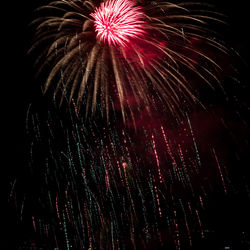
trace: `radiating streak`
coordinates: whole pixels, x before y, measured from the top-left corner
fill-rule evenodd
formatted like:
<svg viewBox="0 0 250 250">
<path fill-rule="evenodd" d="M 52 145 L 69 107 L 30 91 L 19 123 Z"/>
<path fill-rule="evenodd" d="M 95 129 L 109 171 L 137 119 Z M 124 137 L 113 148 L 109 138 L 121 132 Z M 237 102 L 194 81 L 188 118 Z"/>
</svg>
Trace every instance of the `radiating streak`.
<svg viewBox="0 0 250 250">
<path fill-rule="evenodd" d="M 159 159 L 156 148 L 154 137 L 153 133 L 151 137 L 152 138 L 153 148 L 154 153 L 157 165 L 159 178 L 160 183 L 162 183 L 163 179 L 162 181 L 162 176 L 160 166 Z"/>
<path fill-rule="evenodd" d="M 32 218 L 32 222 L 35 233 L 37 231 L 36 226 L 35 219 L 33 215 Z"/>
<path fill-rule="evenodd" d="M 190 130 L 192 136 L 193 144 L 194 145 L 197 158 L 199 167 L 201 166 L 200 154 L 199 153 L 197 145 L 193 131 L 190 120 L 187 114 L 186 115 L 187 119 Z"/>
<path fill-rule="evenodd" d="M 225 194 L 227 194 L 227 189 L 226 187 L 224 178 L 221 168 L 217 155 L 214 148 L 212 148 L 213 153 L 216 160 L 217 165 L 220 175 L 223 187 Z"/>
<path fill-rule="evenodd" d="M 204 238 L 205 237 L 203 227 L 202 229 L 202 225 L 199 213 L 197 209 L 195 211 L 197 216 L 200 228 L 201 232 L 201 238 Z"/>
<path fill-rule="evenodd" d="M 161 127 L 161 131 L 163 135 L 166 147 L 167 147 L 167 151 L 170 157 L 171 157 L 172 163 L 174 167 L 179 181 L 180 181 L 180 178 L 178 169 L 177 164 L 174 157 L 170 147 L 170 145 L 167 139 L 165 131 L 162 125 Z"/>
</svg>

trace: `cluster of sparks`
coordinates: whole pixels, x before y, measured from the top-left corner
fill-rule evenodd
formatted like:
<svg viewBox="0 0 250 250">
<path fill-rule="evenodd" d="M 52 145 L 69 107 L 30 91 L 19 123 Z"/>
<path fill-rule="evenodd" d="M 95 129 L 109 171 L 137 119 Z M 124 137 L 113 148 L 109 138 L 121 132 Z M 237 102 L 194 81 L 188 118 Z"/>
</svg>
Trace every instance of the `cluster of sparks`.
<svg viewBox="0 0 250 250">
<path fill-rule="evenodd" d="M 70 125 L 65 126 L 65 122 L 57 115 L 55 110 L 49 111 L 45 120 L 39 118 L 38 114 L 33 112 L 31 106 L 27 118 L 27 130 L 32 140 L 30 150 L 30 165 L 34 174 L 33 178 L 37 178 L 37 182 L 33 188 L 35 193 L 29 195 L 25 202 L 27 207 L 39 204 L 40 209 L 28 214 L 34 235 L 39 235 L 39 241 L 35 242 L 39 246 L 55 247 L 61 249 L 157 249 L 163 246 L 168 246 L 172 249 L 181 249 L 181 246 L 192 248 L 193 238 L 205 239 L 210 233 L 210 229 L 202 219 L 206 212 L 206 202 L 209 191 L 209 184 L 202 180 L 202 160 L 194 134 L 192 125 L 188 115 L 182 126 L 174 130 L 165 127 L 164 123 L 151 128 L 144 124 L 139 134 L 132 134 L 126 129 L 120 130 L 105 126 L 101 128 L 93 123 L 87 125 L 83 118 L 78 118 L 73 110 L 70 114 Z M 227 193 L 227 170 L 214 148 L 211 148 L 210 160 L 217 175 L 218 187 L 222 193 Z M 138 145 L 138 138 L 145 143 Z M 26 217 L 25 212 L 21 212 L 21 217 Z M 199 177 L 200 183 L 194 182 Z M 26 207 L 24 211 L 30 210 Z"/>
</svg>

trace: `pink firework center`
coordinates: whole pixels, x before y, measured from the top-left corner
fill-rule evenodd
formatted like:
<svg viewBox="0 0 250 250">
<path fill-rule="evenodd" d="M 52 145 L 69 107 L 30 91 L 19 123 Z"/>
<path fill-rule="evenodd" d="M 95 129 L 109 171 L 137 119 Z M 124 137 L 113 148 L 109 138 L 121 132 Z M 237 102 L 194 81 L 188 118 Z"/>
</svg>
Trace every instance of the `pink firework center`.
<svg viewBox="0 0 250 250">
<path fill-rule="evenodd" d="M 135 5 L 134 1 L 128 0 L 108 0 L 108 1 L 101 3 L 100 7 L 96 8 L 94 13 L 90 14 L 94 19 L 95 29 L 97 33 L 97 38 L 101 41 L 106 42 L 110 45 L 120 45 L 124 46 L 133 38 L 138 38 L 146 32 L 143 30 L 144 18 L 144 14 L 141 7 Z"/>
</svg>

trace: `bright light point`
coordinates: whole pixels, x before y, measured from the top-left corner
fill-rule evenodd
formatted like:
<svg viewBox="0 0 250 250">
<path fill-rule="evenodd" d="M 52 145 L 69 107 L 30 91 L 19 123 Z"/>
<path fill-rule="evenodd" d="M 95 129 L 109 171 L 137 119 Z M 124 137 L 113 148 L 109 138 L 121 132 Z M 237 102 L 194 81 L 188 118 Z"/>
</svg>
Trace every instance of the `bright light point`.
<svg viewBox="0 0 250 250">
<path fill-rule="evenodd" d="M 136 38 L 140 37 L 145 32 L 143 29 L 143 25 L 145 22 L 143 21 L 144 15 L 142 11 L 141 12 L 141 7 L 135 6 L 135 3 L 131 0 L 108 0 L 108 1 L 101 3 L 100 7 L 95 9 L 95 12 L 90 15 L 94 18 L 95 28 L 97 34 L 97 38 L 104 42 L 108 42 L 109 45 L 120 45 L 125 46 L 128 41 L 132 38 Z"/>
</svg>

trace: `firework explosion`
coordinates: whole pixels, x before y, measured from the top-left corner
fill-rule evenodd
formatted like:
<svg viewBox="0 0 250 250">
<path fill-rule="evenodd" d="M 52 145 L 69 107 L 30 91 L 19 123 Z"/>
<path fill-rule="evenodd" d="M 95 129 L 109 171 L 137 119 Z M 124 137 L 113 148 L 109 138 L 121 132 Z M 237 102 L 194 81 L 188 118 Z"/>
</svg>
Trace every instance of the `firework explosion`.
<svg viewBox="0 0 250 250">
<path fill-rule="evenodd" d="M 115 45 L 117 44 L 123 46 L 133 38 L 139 38 L 144 33 L 142 27 L 143 13 L 139 7 L 135 7 L 135 3 L 131 1 L 123 1 L 120 0 L 116 1 L 109 1 L 100 4 L 102 5 L 94 11 L 96 12 L 90 15 L 94 18 L 95 27 L 96 33 L 97 31 L 97 36 L 101 41 L 110 43 L 108 45 Z"/>
<path fill-rule="evenodd" d="M 32 179 L 24 195 L 20 197 L 17 191 L 18 183 L 12 182 L 10 196 L 21 222 L 25 220 L 29 221 L 29 235 L 28 246 L 63 249 L 174 249 L 205 249 L 206 241 L 215 235 L 214 228 L 206 217 L 211 211 L 209 200 L 216 189 L 220 198 L 228 196 L 234 189 L 223 153 L 218 146 L 218 141 L 208 138 L 216 129 L 220 131 L 229 130 L 230 137 L 234 138 L 226 119 L 221 118 L 212 130 L 214 115 L 199 97 L 200 87 L 206 85 L 205 91 L 221 87 L 219 79 L 223 68 L 219 61 L 221 55 L 228 56 L 228 50 L 208 27 L 209 22 L 219 23 L 223 16 L 213 12 L 208 6 L 192 3 L 144 2 L 139 6 L 134 0 L 100 1 L 59 0 L 38 9 L 45 15 L 33 21 L 37 28 L 36 37 L 31 51 L 37 50 L 39 55 L 37 60 L 41 81 L 45 80 L 44 91 L 54 94 L 55 98 L 50 103 L 48 110 L 37 108 L 35 104 L 30 105 L 27 114 L 26 127 L 29 144 L 29 174 Z M 204 125 L 201 120 L 195 122 L 194 105 L 197 112 L 206 109 Z M 234 162 L 240 165 L 239 155 L 237 151 Z M 60 106 L 65 101 L 67 108 L 58 107 L 58 93 Z"/>
<path fill-rule="evenodd" d="M 101 104 L 103 116 L 109 119 L 110 110 L 120 110 L 124 121 L 134 119 L 135 112 L 146 109 L 148 113 L 152 113 L 151 106 L 153 95 L 163 102 L 174 116 L 184 114 L 180 106 L 199 102 L 195 89 L 188 79 L 190 75 L 201 79 L 212 87 L 214 80 L 218 84 L 218 74 L 220 67 L 209 54 L 204 53 L 204 49 L 216 51 L 216 53 L 226 53 L 227 49 L 215 38 L 215 32 L 209 31 L 208 20 L 220 23 L 221 16 L 205 9 L 196 4 L 174 4 L 166 2 L 150 3 L 145 2 L 141 7 L 131 0 L 121 1 L 112 0 L 97 5 L 90 1 L 58 1 L 52 2 L 47 6 L 41 7 L 39 11 L 54 10 L 59 14 L 51 16 L 37 18 L 34 22 L 37 26 L 36 40 L 31 50 L 38 47 L 43 48 L 44 52 L 38 59 L 41 71 L 49 65 L 48 76 L 44 87 L 44 91 L 48 90 L 51 84 L 54 88 L 54 94 L 61 92 L 61 104 L 64 99 L 70 104 L 73 99 L 77 100 L 77 107 L 84 107 L 87 116 L 90 109 L 93 114 L 97 103 Z"/>
</svg>

